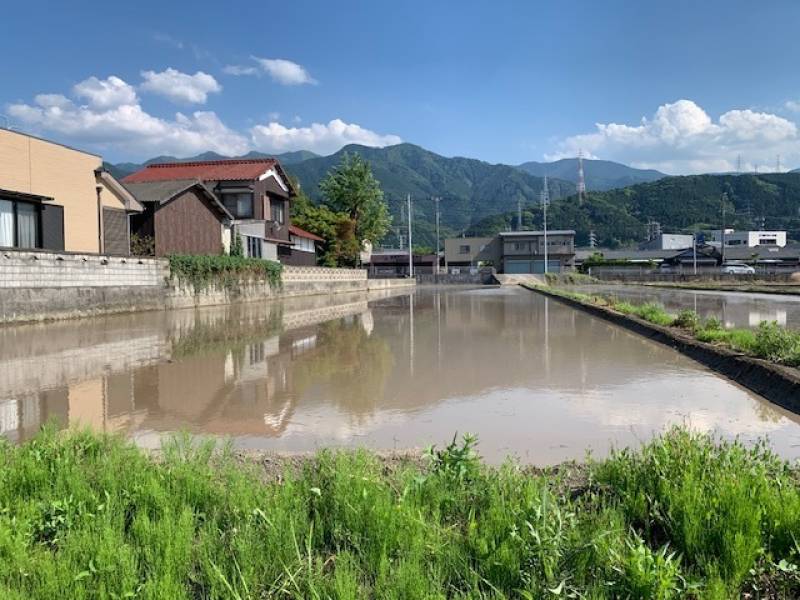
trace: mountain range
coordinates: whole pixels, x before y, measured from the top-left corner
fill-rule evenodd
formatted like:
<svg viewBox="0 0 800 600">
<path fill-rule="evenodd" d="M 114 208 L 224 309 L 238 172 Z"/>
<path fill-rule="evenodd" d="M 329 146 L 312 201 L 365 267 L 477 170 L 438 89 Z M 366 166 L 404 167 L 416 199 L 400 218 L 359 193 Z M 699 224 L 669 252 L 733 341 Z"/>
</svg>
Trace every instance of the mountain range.
<svg viewBox="0 0 800 600">
<path fill-rule="evenodd" d="M 370 162 L 374 174 L 380 182 L 393 218 L 393 227 L 385 242 L 392 245 L 399 243 L 399 231 L 403 223 L 407 193 L 412 195 L 416 244 L 431 246 L 435 245 L 435 197 L 439 198 L 441 237 L 456 235 L 487 217 L 515 210 L 518 204 L 526 205 L 538 200 L 543 186 L 543 176 L 547 173 L 551 198 L 557 199 L 576 193 L 577 159 L 566 159 L 550 163 L 529 162 L 518 166 L 495 164 L 465 157 L 445 157 L 411 144 L 405 143 L 383 148 L 349 145 L 329 156 L 320 156 L 308 151 L 298 151 L 275 155 L 252 152 L 237 158 L 258 158 L 272 156 L 279 159 L 289 174 L 296 178 L 307 195 L 317 201 L 321 200 L 318 185 L 328 171 L 340 162 L 342 155 L 347 152 L 359 154 Z M 617 184 L 623 185 L 664 176 L 656 171 L 644 171 L 608 161 L 584 160 L 585 179 L 588 190 L 605 190 Z M 185 158 L 158 156 L 141 163 L 122 163 L 105 165 L 114 176 L 120 178 L 152 163 L 230 159 L 210 151 L 196 156 Z"/>
<path fill-rule="evenodd" d="M 654 181 L 666 177 L 664 173 L 654 170 L 637 169 L 615 162 L 603 160 L 593 160 L 583 159 L 584 175 L 587 190 L 605 190 L 630 186 L 639 183 Z M 520 164 L 518 167 L 532 175 L 540 177 L 549 176 L 569 181 L 574 184 L 578 184 L 578 158 L 569 158 L 547 163 L 533 161 Z"/>
<path fill-rule="evenodd" d="M 581 205 L 575 196 L 554 200 L 548 213 L 548 225 L 553 228 L 568 228 L 577 230 L 576 244 L 588 245 L 589 231 L 595 231 L 600 247 L 615 247 L 635 244 L 644 239 L 647 222 L 657 221 L 665 232 L 688 232 L 721 228 L 723 224 L 722 197 L 726 194 L 724 226 L 736 229 L 768 229 L 787 230 L 790 239 L 800 239 L 800 172 L 765 174 L 713 174 L 667 177 L 655 181 L 610 190 L 589 192 Z M 513 227 L 516 222 L 516 212 L 508 211 L 503 214 L 490 215 L 472 225 L 467 231 L 467 235 L 491 235 Z M 523 227 L 541 229 L 543 216 L 539 205 L 529 204 L 523 208 Z"/>
</svg>

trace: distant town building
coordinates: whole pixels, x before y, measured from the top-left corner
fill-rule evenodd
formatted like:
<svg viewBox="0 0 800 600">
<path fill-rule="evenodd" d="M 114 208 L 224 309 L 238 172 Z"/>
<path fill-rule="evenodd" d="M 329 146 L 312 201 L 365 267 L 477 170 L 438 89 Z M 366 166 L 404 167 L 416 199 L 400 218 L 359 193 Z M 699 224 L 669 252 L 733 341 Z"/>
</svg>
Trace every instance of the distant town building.
<svg viewBox="0 0 800 600">
<path fill-rule="evenodd" d="M 123 186 L 102 168 L 102 157 L 19 132 L 0 128 L 0 247 L 124 255 L 130 254 L 128 216 L 142 210 L 141 206 Z"/>
<path fill-rule="evenodd" d="M 773 246 L 784 247 L 787 243 L 787 231 L 766 231 L 762 230 L 750 231 L 736 231 L 732 229 L 725 229 L 725 247 L 745 246 L 745 247 L 768 246 Z M 716 230 L 710 232 L 706 240 L 711 243 L 720 244 L 722 240 L 722 230 Z"/>
<path fill-rule="evenodd" d="M 693 247 L 693 236 L 690 234 L 678 234 L 660 233 L 648 241 L 639 246 L 641 250 L 679 250 Z"/>
<path fill-rule="evenodd" d="M 386 248 L 382 249 L 373 249 L 368 264 L 365 264 L 369 272 L 369 276 L 378 278 L 405 277 L 409 276 L 409 254 L 407 249 L 399 249 Z M 414 254 L 412 258 L 415 273 L 424 274 L 433 273 L 437 262 L 437 256 L 433 254 Z"/>
<path fill-rule="evenodd" d="M 508 274 L 539 274 L 545 272 L 545 236 L 543 231 L 515 231 L 499 233 L 502 244 L 502 255 L 500 272 Z M 576 232 L 572 230 L 554 230 L 547 232 L 547 272 L 556 273 L 574 268 L 575 249 L 574 240 Z"/>
<path fill-rule="evenodd" d="M 475 237 L 449 238 L 445 240 L 445 260 L 448 268 L 492 266 L 501 274 L 545 273 L 544 254 L 544 231 L 513 231 L 500 233 L 494 237 Z M 548 272 L 559 272 L 574 268 L 575 247 L 574 242 L 575 230 L 553 230 L 547 232 L 548 264 Z"/>
<path fill-rule="evenodd" d="M 472 237 L 450 238 L 445 239 L 444 248 L 445 263 L 448 268 L 475 267 L 483 265 L 492 266 L 499 266 L 501 255 L 501 246 L 500 237 Z"/>
</svg>

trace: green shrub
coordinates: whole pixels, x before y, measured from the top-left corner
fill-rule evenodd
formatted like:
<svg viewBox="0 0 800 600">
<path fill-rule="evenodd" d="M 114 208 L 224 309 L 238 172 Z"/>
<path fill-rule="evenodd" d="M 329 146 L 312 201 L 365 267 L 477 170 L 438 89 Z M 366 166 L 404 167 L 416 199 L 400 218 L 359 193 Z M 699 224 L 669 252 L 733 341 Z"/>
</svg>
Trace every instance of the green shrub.
<svg viewBox="0 0 800 600">
<path fill-rule="evenodd" d="M 695 311 L 688 309 L 683 309 L 679 313 L 672 323 L 673 326 L 684 328 L 692 332 L 697 331 L 701 326 L 701 321 L 699 316 Z"/>
<path fill-rule="evenodd" d="M 800 333 L 783 328 L 776 323 L 763 321 L 756 331 L 752 349 L 753 353 L 762 358 L 791 365 L 800 365 Z"/>
<path fill-rule="evenodd" d="M 197 290 L 202 289 L 211 284 L 216 284 L 226 288 L 233 287 L 242 281 L 263 279 L 267 281 L 271 287 L 279 287 L 281 282 L 282 265 L 278 262 L 253 258 L 229 255 L 172 255 L 168 256 L 171 277 L 179 281 L 191 284 Z"/>
</svg>

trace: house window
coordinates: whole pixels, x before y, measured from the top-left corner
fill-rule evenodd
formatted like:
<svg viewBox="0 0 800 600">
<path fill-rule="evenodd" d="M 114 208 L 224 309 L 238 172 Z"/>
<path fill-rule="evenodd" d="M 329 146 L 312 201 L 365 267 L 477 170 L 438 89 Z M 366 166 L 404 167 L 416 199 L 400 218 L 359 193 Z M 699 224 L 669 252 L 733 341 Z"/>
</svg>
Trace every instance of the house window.
<svg viewBox="0 0 800 600">
<path fill-rule="evenodd" d="M 261 240 L 258 238 L 250 236 L 246 236 L 247 242 L 247 256 L 253 258 L 262 258 L 262 249 Z"/>
<path fill-rule="evenodd" d="M 514 250 L 525 250 L 526 248 L 526 243 L 524 242 L 515 242 L 514 245 Z"/>
<path fill-rule="evenodd" d="M 285 221 L 284 210 L 284 202 L 272 200 L 270 203 L 270 208 L 272 220 L 277 223 L 283 225 Z"/>
<path fill-rule="evenodd" d="M 760 239 L 759 240 L 759 245 L 775 245 L 777 244 L 777 240 L 773 238 L 762 238 Z"/>
<path fill-rule="evenodd" d="M 222 194 L 224 207 L 236 218 L 253 218 L 253 197 L 252 193 L 244 193 L 226 193 Z"/>
<path fill-rule="evenodd" d="M 460 245 L 459 248 L 459 254 L 463 255 L 471 253 L 470 252 L 470 245 Z"/>
<path fill-rule="evenodd" d="M 37 205 L 25 202 L 0 199 L 0 247 L 40 248 L 40 220 L 39 215 L 40 211 Z"/>
</svg>

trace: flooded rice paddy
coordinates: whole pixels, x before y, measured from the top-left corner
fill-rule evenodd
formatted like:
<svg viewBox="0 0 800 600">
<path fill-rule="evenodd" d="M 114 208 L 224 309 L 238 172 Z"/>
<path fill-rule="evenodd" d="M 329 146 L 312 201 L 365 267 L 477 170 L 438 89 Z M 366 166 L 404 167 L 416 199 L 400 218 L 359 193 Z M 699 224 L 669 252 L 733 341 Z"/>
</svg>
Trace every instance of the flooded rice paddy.
<svg viewBox="0 0 800 600">
<path fill-rule="evenodd" d="M 377 449 L 401 449 L 446 443 L 457 432 L 478 433 L 481 454 L 494 463 L 511 454 L 536 465 L 583 458 L 589 450 L 602 457 L 612 445 L 636 444 L 675 422 L 749 440 L 768 434 L 778 452 L 789 458 L 800 456 L 798 419 L 673 350 L 521 288 L 421 288 L 412 293 L 302 298 L 273 303 L 127 315 L 0 328 L 0 433 L 12 441 L 26 440 L 46 421 L 124 433 L 144 447 L 157 447 L 163 437 L 180 430 L 230 440 L 236 448 L 305 452 L 327 446 L 364 446 Z"/>
</svg>

